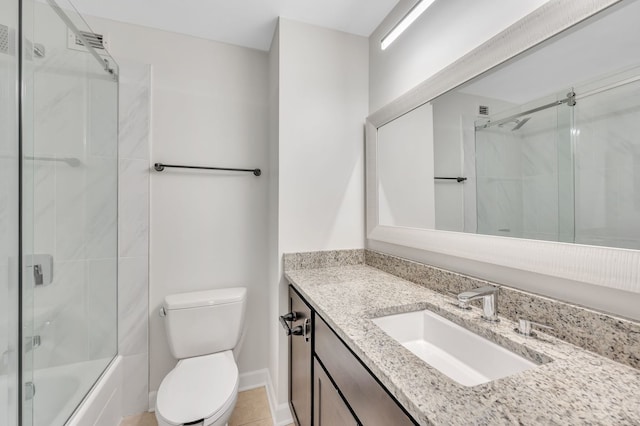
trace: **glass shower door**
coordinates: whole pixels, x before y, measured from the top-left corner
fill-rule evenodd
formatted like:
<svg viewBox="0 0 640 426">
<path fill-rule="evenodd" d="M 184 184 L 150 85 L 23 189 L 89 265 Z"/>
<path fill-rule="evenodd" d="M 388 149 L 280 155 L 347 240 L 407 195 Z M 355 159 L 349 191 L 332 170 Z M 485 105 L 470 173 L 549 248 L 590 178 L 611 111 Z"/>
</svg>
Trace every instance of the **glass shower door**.
<svg viewBox="0 0 640 426">
<path fill-rule="evenodd" d="M 576 233 L 575 242 L 585 244 L 640 249 L 640 222 L 636 213 L 640 210 L 640 136 L 640 70 L 636 69 L 617 77 L 618 81 L 604 80 L 594 90 L 578 94 L 573 132 L 575 140 L 575 151 Z"/>
<path fill-rule="evenodd" d="M 12 426 L 17 424 L 19 413 L 19 316 L 19 218 L 19 158 L 18 109 L 18 26 L 18 0 L 0 0 L 0 426 Z"/>
<path fill-rule="evenodd" d="M 22 413 L 25 424 L 40 426 L 63 426 L 117 353 L 117 71 L 117 65 L 104 49 L 87 49 L 84 45 L 92 32 L 70 3 L 49 1 L 23 1 L 24 37 L 29 41 L 23 53 L 23 123 L 25 154 L 23 173 L 23 222 L 32 224 L 32 233 L 23 233 L 23 241 L 32 241 L 26 252 L 27 262 L 23 287 L 23 328 L 26 339 L 23 348 L 25 390 Z"/>
</svg>

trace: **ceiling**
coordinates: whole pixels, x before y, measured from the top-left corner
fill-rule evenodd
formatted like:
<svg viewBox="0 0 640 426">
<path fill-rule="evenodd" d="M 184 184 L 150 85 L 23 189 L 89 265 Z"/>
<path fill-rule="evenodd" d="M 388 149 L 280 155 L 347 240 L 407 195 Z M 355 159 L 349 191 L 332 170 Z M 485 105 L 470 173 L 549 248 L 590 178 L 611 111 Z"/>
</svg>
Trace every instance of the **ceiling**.
<svg viewBox="0 0 640 426">
<path fill-rule="evenodd" d="M 399 0 L 149 0 L 71 0 L 80 13 L 194 36 L 262 50 L 269 49 L 276 23 L 276 17 L 281 17 L 368 37 L 396 4 Z"/>
</svg>

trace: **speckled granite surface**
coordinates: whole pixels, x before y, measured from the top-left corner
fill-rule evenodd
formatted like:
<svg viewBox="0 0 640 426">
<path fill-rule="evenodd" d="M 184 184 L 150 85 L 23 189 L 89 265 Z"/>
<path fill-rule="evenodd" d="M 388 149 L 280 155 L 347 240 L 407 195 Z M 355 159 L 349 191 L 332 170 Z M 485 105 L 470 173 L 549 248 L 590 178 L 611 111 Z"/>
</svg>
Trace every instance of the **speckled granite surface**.
<svg viewBox="0 0 640 426">
<path fill-rule="evenodd" d="M 480 320 L 480 309 L 464 311 L 453 306 L 451 297 L 366 265 L 355 265 L 312 269 L 287 270 L 286 277 L 361 359 L 417 421 L 422 424 L 455 425 L 549 424 L 566 425 L 598 424 L 607 425 L 640 425 L 640 371 L 579 348 L 554 337 L 540 333 L 538 338 L 524 338 L 513 332 L 514 323 L 504 317 L 500 323 L 490 324 Z M 394 313 L 425 309 L 429 309 L 533 360 L 544 363 L 534 369 L 488 383 L 472 387 L 462 386 L 425 363 L 388 336 L 372 322 L 371 318 Z"/>
<path fill-rule="evenodd" d="M 640 323 L 619 318 L 581 307 L 500 285 L 499 298 L 499 314 L 514 321 L 522 318 L 549 325 L 554 328 L 547 333 L 566 341 L 635 368 L 640 368 Z M 376 268 L 421 285 L 438 292 L 454 296 L 465 290 L 490 284 L 495 286 L 496 284 L 382 253 L 366 250 L 365 255 L 365 263 Z"/>
<path fill-rule="evenodd" d="M 365 249 L 354 249 L 352 250 L 338 250 L 294 253 L 288 254 L 284 254 L 283 264 L 284 271 L 306 269 L 314 269 L 318 268 L 365 264 Z"/>
</svg>

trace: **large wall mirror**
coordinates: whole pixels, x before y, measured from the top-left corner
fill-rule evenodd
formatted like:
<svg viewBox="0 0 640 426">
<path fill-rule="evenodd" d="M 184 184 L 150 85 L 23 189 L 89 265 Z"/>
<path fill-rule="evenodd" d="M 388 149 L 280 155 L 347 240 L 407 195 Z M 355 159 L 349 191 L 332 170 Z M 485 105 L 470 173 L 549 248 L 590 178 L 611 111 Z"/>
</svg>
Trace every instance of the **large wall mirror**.
<svg viewBox="0 0 640 426">
<path fill-rule="evenodd" d="M 591 13 L 567 2 L 551 2 L 507 31 L 511 32 L 477 49 L 450 69 L 456 75 L 482 73 L 471 80 L 450 81 L 441 73 L 410 94 L 368 118 L 368 238 L 491 262 L 518 269 L 521 261 L 503 254 L 516 247 L 520 255 L 534 254 L 540 267 L 545 268 L 544 251 L 570 253 L 568 259 L 575 259 L 576 250 L 601 262 L 603 250 L 568 249 L 561 243 L 629 249 L 620 254 L 627 260 L 638 260 L 636 249 L 640 249 L 640 24 L 640 1 L 628 0 L 619 2 L 601 1 Z M 545 22 L 545 16 L 563 16 L 555 21 L 571 28 L 560 31 L 548 28 L 548 40 L 519 52 L 521 46 L 510 45 L 509 34 L 517 38 Z M 612 281 L 611 271 L 599 271 L 600 276 L 591 276 L 585 281 L 639 292 L 636 265 L 625 271 L 617 270 Z M 507 242 L 500 238 L 461 239 L 450 232 L 557 243 L 552 245 Z M 502 63 L 484 73 L 481 56 L 494 54 L 489 49 L 498 49 L 504 56 Z M 490 243 L 497 248 L 484 256 L 459 248 L 462 242 L 480 249 Z M 549 258 L 550 275 L 562 271 Z M 447 83 L 456 87 L 443 93 L 436 92 Z M 581 280 L 576 274 L 566 271 L 565 278 Z"/>
</svg>

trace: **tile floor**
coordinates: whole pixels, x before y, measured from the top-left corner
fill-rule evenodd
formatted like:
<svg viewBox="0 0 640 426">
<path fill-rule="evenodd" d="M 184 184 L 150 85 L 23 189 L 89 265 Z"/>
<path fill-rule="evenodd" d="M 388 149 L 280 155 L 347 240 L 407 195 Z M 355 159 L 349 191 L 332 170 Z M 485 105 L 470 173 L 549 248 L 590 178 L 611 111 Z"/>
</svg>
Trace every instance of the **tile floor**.
<svg viewBox="0 0 640 426">
<path fill-rule="evenodd" d="M 239 393 L 236 405 L 228 424 L 230 426 L 273 426 L 272 419 L 265 387 L 260 387 L 252 390 L 244 391 Z M 128 417 L 122 420 L 119 426 L 157 426 L 157 424 L 154 413 L 144 413 L 139 415 Z"/>
</svg>

